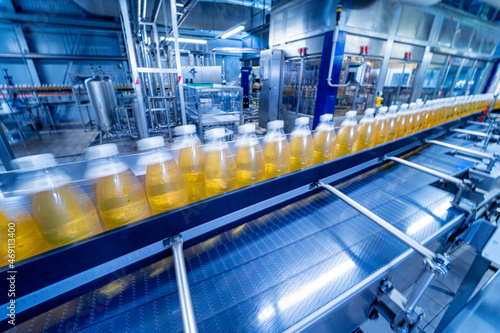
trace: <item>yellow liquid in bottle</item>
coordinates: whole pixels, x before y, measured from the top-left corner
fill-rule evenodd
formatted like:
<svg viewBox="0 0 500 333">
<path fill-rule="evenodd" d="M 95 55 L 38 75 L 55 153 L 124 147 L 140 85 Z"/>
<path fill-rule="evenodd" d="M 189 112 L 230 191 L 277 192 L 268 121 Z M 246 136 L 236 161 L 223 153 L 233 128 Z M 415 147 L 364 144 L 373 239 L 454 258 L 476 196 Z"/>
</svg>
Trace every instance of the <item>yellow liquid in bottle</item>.
<svg viewBox="0 0 500 333">
<path fill-rule="evenodd" d="M 350 154 L 355 153 L 358 149 L 359 140 L 358 125 L 350 125 L 348 126 L 341 126 L 338 133 L 337 137 L 336 156 L 339 157 Z"/>
<path fill-rule="evenodd" d="M 106 229 L 113 229 L 129 223 L 136 222 L 146 218 L 150 216 L 148 202 L 141 184 L 135 175 L 129 170 L 117 174 L 104 177 L 98 179 L 96 188 L 97 204 L 102 220 L 106 226 Z"/>
<path fill-rule="evenodd" d="M 396 139 L 397 138 L 398 130 L 398 121 L 397 116 L 388 116 L 386 124 L 387 124 L 387 130 L 388 134 L 387 137 L 387 141 L 391 141 Z"/>
<path fill-rule="evenodd" d="M 407 117 L 408 128 L 407 135 L 411 134 L 415 132 L 415 124 L 416 126 L 415 120 L 415 116 L 412 112 L 411 114 L 408 114 Z"/>
<path fill-rule="evenodd" d="M 359 125 L 359 131 L 358 129 L 359 135 L 359 139 L 357 151 L 362 151 L 360 150 L 372 148 L 375 144 L 376 136 L 376 131 L 375 129 L 374 122 L 361 122 Z"/>
<path fill-rule="evenodd" d="M 383 144 L 383 143 L 387 142 L 389 133 L 389 126 L 388 122 L 389 118 L 385 116 L 385 119 L 376 119 L 375 122 L 375 130 L 376 134 L 375 145 Z"/>
<path fill-rule="evenodd" d="M 431 120 L 432 115 L 430 110 L 424 110 L 422 113 L 422 129 L 426 129 L 432 126 L 432 118 Z"/>
<path fill-rule="evenodd" d="M 188 196 L 188 200 L 190 203 L 198 201 L 206 198 L 205 179 L 205 164 L 206 156 L 200 144 L 198 142 L 195 146 L 180 149 L 179 154 L 179 166 L 185 181 Z"/>
<path fill-rule="evenodd" d="M 260 145 L 257 141 L 254 145 L 243 146 L 239 147 L 237 152 L 236 159 L 237 170 L 238 186 L 241 187 L 249 185 L 260 181 L 264 179 L 264 168 L 265 170 L 264 156 L 261 149 Z"/>
<path fill-rule="evenodd" d="M 414 132 L 418 132 L 418 131 L 422 130 L 423 122 L 423 114 L 420 109 L 419 111 L 418 111 L 414 114 L 415 124 Z"/>
<path fill-rule="evenodd" d="M 294 171 L 311 166 L 313 164 L 314 156 L 314 145 L 312 136 L 310 134 L 308 135 L 298 136 L 291 139 L 290 146 L 290 171 Z"/>
<path fill-rule="evenodd" d="M 229 148 L 225 147 L 226 148 L 216 149 L 208 152 L 206 161 L 205 174 L 206 192 L 209 197 L 229 191 L 235 188 L 237 184 L 237 170 L 235 161 Z"/>
<path fill-rule="evenodd" d="M 173 158 L 162 162 L 148 165 L 146 173 L 146 191 L 153 214 L 158 214 L 184 205 L 188 203 L 188 194 L 183 176 L 179 168 Z"/>
<path fill-rule="evenodd" d="M 68 184 L 60 187 L 36 193 L 32 196 L 34 217 L 44 238 L 49 244 L 57 246 L 64 245 L 75 241 L 84 239 L 104 231 L 98 217 L 97 212 L 92 202 L 83 190 L 77 186 Z"/>
<path fill-rule="evenodd" d="M 0 210 L 0 226 L 1 230 L 0 237 L 0 267 L 10 264 L 9 259 L 14 259 L 16 262 L 33 256 L 46 251 L 51 248 L 43 238 L 34 219 L 30 213 L 20 205 L 16 207 L 11 207 Z M 15 234 L 15 242 L 9 242 L 11 232 Z M 12 258 L 9 257 L 9 249 L 12 249 L 10 255 L 16 255 Z M 12 228 L 12 224 L 16 225 Z"/>
<path fill-rule="evenodd" d="M 315 132 L 314 137 L 314 164 L 316 164 L 331 160 L 335 157 L 336 142 L 336 138 L 334 129 L 328 130 L 322 130 L 320 129 Z"/>
<path fill-rule="evenodd" d="M 290 149 L 286 137 L 281 140 L 267 142 L 264 149 L 265 171 L 265 178 L 267 179 L 275 177 L 284 174 L 288 173 L 290 170 Z"/>
<path fill-rule="evenodd" d="M 401 114 L 403 115 L 398 115 L 398 125 L 397 138 L 399 138 L 407 135 L 408 129 L 408 119 L 406 114 Z"/>
</svg>

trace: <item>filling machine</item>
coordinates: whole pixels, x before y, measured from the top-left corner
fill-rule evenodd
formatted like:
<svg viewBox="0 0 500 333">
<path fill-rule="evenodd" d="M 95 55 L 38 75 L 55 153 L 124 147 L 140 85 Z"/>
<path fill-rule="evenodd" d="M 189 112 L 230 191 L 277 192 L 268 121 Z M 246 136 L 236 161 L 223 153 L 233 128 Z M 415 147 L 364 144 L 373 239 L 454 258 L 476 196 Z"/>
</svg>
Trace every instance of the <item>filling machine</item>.
<svg viewBox="0 0 500 333">
<path fill-rule="evenodd" d="M 1 329 L 11 332 L 51 332 L 70 331 L 93 332 L 136 332 L 143 331 L 182 332 L 351 332 L 367 320 L 384 317 L 396 332 L 418 332 L 425 323 L 426 308 L 420 306 L 422 298 L 433 282 L 452 278 L 454 262 L 449 256 L 466 244 L 476 249 L 473 262 L 457 291 L 451 299 L 437 330 L 442 329 L 464 305 L 497 254 L 498 235 L 496 221 L 499 196 L 499 128 L 495 117 L 490 113 L 485 122 L 474 122 L 477 115 L 466 116 L 376 147 L 214 197 L 59 248 L 16 264 L 16 327 L 11 327 L 5 318 L 0 324 Z M 84 165 L 61 165 L 77 179 Z M 1 174 L 4 190 L 15 180 L 15 173 Z M 141 173 L 134 164 L 138 156 L 129 156 L 124 159 L 137 174 Z M 4 282 L 10 272 L 4 267 L 0 277 Z M 4 293 L 1 304 L 5 307 L 8 301 Z"/>
</svg>

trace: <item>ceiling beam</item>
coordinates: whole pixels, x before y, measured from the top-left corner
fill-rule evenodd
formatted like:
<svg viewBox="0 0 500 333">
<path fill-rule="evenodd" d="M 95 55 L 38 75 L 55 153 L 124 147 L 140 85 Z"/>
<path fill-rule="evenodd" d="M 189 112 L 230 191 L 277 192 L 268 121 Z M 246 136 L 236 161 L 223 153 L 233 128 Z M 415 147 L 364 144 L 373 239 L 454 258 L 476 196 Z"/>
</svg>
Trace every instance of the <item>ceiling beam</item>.
<svg viewBox="0 0 500 333">
<path fill-rule="evenodd" d="M 50 17 L 42 15 L 8 12 L 0 12 L 0 20 L 6 20 L 23 25 L 24 24 L 50 25 L 61 25 L 74 27 L 76 26 L 99 29 L 114 30 L 122 30 L 119 22 L 90 19 L 78 19 L 67 17 L 60 17 L 56 16 Z"/>
</svg>

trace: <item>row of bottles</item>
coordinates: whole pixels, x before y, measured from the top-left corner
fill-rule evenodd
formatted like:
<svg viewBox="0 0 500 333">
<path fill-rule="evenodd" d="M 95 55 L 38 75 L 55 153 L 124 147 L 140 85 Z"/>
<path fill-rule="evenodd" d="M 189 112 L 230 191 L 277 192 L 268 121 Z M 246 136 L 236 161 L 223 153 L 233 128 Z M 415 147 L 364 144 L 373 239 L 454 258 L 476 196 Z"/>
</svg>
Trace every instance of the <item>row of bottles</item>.
<svg viewBox="0 0 500 333">
<path fill-rule="evenodd" d="M 209 144 L 203 148 L 193 125 L 180 126 L 175 129 L 176 139 L 173 148 L 179 151 L 178 163 L 166 148 L 162 137 L 153 137 L 139 140 L 136 147 L 142 152 L 137 163 L 146 169 L 144 185 L 119 157 L 116 145 L 108 144 L 91 147 L 86 150 L 85 156 L 88 161 L 84 177 L 95 179 L 95 205 L 87 193 L 56 165 L 53 155 L 46 154 L 23 157 L 13 161 L 14 166 L 26 172 L 18 174 L 17 191 L 30 197 L 31 210 L 7 200 L 0 204 L 0 224 L 5 230 L 12 224 L 16 229 L 16 260 L 20 260 L 59 246 L 87 238 L 98 233 L 138 221 L 169 210 L 241 187 L 324 162 L 390 141 L 488 107 L 492 101 L 492 95 L 482 95 L 471 98 L 460 98 L 414 103 L 388 107 L 380 107 L 376 115 L 374 109 L 367 109 L 364 116 L 358 124 L 355 111 L 348 112 L 337 133 L 334 128 L 332 114 L 323 114 L 313 134 L 310 129 L 308 117 L 297 118 L 289 142 L 284 131 L 284 122 L 280 120 L 269 122 L 262 146 L 255 134 L 255 124 L 240 125 L 235 156 L 225 139 L 226 133 L 223 128 L 216 128 L 205 131 Z M 2 246 L 2 266 L 8 262 L 7 246 Z M 1 235 L 0 242 L 6 244 L 6 235 Z"/>
</svg>

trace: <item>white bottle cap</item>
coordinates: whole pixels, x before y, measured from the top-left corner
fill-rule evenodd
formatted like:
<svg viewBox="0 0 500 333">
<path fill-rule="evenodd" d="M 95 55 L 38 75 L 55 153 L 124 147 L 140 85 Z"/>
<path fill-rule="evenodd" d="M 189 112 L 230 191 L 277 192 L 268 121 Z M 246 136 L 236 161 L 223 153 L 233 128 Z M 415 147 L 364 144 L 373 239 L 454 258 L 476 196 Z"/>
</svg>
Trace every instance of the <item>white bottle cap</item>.
<svg viewBox="0 0 500 333">
<path fill-rule="evenodd" d="M 156 137 L 151 137 L 138 140 L 136 144 L 139 151 L 151 150 L 152 149 L 164 147 L 164 138 L 161 136 L 154 136 Z"/>
<path fill-rule="evenodd" d="M 215 128 L 206 131 L 206 136 L 208 140 L 214 140 L 225 137 L 226 133 L 224 128 Z"/>
<path fill-rule="evenodd" d="M 116 144 L 111 143 L 109 144 L 105 144 L 94 146 L 88 147 L 85 151 L 84 155 L 87 160 L 90 160 L 114 156 L 118 155 L 118 149 L 116 145 Z"/>
<path fill-rule="evenodd" d="M 382 106 L 384 107 L 380 107 L 378 111 L 379 113 L 383 113 L 387 112 L 389 108 L 386 106 Z"/>
<path fill-rule="evenodd" d="M 333 120 L 333 114 L 325 114 L 321 115 L 319 119 L 321 123 L 322 122 L 328 122 Z"/>
<path fill-rule="evenodd" d="M 419 98 L 419 99 L 416 100 L 417 103 L 422 102 L 423 102 L 423 100 Z"/>
<path fill-rule="evenodd" d="M 374 115 L 375 111 L 375 109 L 373 108 L 370 108 L 366 109 L 364 114 L 367 115 Z"/>
<path fill-rule="evenodd" d="M 192 124 L 188 124 L 190 125 L 186 125 L 175 127 L 174 130 L 174 135 L 176 136 L 192 134 L 196 133 L 196 126 Z"/>
<path fill-rule="evenodd" d="M 409 108 L 415 108 L 417 105 L 417 103 L 410 103 Z"/>
<path fill-rule="evenodd" d="M 268 122 L 267 127 L 268 130 L 271 130 L 280 129 L 284 127 L 284 121 L 282 120 L 276 120 L 274 121 Z"/>
<path fill-rule="evenodd" d="M 247 123 L 247 124 L 242 125 L 238 127 L 238 133 L 240 134 L 244 134 L 251 133 L 255 132 L 255 124 L 251 123 Z"/>
<path fill-rule="evenodd" d="M 398 106 L 396 105 L 392 105 L 389 107 L 389 111 L 393 111 L 397 110 Z"/>
<path fill-rule="evenodd" d="M 309 118 L 307 117 L 299 117 L 301 118 L 296 118 L 294 123 L 295 123 L 296 126 L 307 125 L 309 125 Z"/>
<path fill-rule="evenodd" d="M 408 109 L 409 105 L 407 103 L 403 103 L 402 105 L 401 103 L 401 110 L 405 110 Z"/>
<path fill-rule="evenodd" d="M 32 170 L 46 168 L 55 166 L 57 164 L 55 160 L 54 155 L 49 153 L 45 153 L 47 154 L 42 154 L 27 156 L 15 159 L 11 162 L 13 166 L 18 169 L 25 170 Z"/>
<path fill-rule="evenodd" d="M 346 117 L 356 117 L 357 113 L 357 111 L 355 110 L 350 110 L 352 111 L 348 111 L 346 114 Z"/>
</svg>

